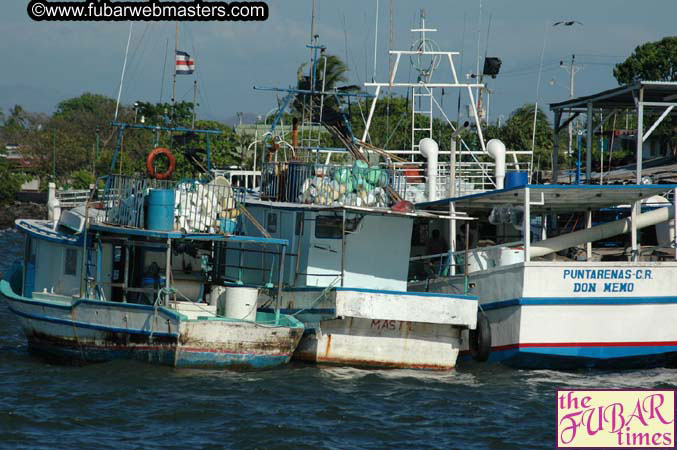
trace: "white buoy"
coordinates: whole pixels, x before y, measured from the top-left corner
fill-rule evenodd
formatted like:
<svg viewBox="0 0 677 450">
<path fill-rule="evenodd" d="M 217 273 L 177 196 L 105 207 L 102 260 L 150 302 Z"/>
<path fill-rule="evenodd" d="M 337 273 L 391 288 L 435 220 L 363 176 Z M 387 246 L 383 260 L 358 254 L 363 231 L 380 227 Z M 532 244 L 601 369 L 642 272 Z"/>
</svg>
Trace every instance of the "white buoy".
<svg viewBox="0 0 677 450">
<path fill-rule="evenodd" d="M 438 159 L 439 147 L 436 141 L 430 138 L 424 138 L 419 141 L 419 149 L 421 154 L 428 160 L 426 184 L 428 196 L 428 201 L 433 201 L 437 200 L 436 187 L 437 187 Z"/>
<path fill-rule="evenodd" d="M 486 147 L 489 154 L 495 161 L 495 180 L 497 189 L 504 189 L 506 150 L 504 143 L 498 139 L 492 139 L 487 142 Z"/>
</svg>

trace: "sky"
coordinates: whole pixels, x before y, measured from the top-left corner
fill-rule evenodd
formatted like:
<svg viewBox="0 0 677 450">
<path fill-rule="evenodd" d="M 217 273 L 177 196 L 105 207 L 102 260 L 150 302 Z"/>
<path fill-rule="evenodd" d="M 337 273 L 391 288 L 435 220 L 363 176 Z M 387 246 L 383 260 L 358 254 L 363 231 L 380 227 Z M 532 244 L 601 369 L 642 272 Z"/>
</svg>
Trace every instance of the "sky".
<svg viewBox="0 0 677 450">
<path fill-rule="evenodd" d="M 612 74 L 613 66 L 628 57 L 639 44 L 677 34 L 677 0 L 560 0 L 394 0 L 393 25 L 393 49 L 408 49 L 416 36 L 408 30 L 418 25 L 421 7 L 426 10 L 427 26 L 439 31 L 430 35 L 442 50 L 461 51 L 456 61 L 460 76 L 475 72 L 478 54 L 499 57 L 503 62 L 499 77 L 487 81 L 491 94 L 489 121 L 503 120 L 524 103 L 548 104 L 569 98 L 569 76 L 559 63 L 568 64 L 573 53 L 580 68 L 575 77 L 575 95 L 585 95 L 618 86 Z M 253 86 L 287 87 L 295 83 L 297 66 L 308 60 L 312 0 L 269 0 L 269 19 L 264 22 L 236 22 L 180 23 L 179 48 L 195 56 L 200 90 L 198 118 L 223 120 L 241 112 L 264 115 L 276 106 L 276 93 L 253 91 Z M 118 92 L 130 22 L 33 22 L 26 13 L 27 0 L 1 0 L 0 7 L 0 55 L 4 68 L 0 77 L 0 105 L 5 111 L 16 103 L 33 112 L 52 112 L 58 102 L 89 91 L 115 98 Z M 387 81 L 390 0 L 316 0 L 317 33 L 329 52 L 349 62 L 351 83 L 360 84 L 371 80 L 374 70 L 374 45 L 377 2 L 379 23 L 376 65 L 376 80 Z M 171 96 L 171 65 L 174 42 L 174 23 L 163 22 L 134 22 L 121 103 L 168 101 Z M 177 87 L 177 99 L 192 102 L 194 77 L 180 75 Z M 456 114 L 456 92 L 445 92 L 443 105 L 452 119 Z M 399 72 L 401 81 L 414 78 L 408 61 L 403 61 Z M 435 79 L 449 81 L 448 67 L 440 66 Z M 578 20 L 582 25 L 552 27 L 558 20 Z M 166 53 L 170 58 L 164 71 Z"/>
</svg>

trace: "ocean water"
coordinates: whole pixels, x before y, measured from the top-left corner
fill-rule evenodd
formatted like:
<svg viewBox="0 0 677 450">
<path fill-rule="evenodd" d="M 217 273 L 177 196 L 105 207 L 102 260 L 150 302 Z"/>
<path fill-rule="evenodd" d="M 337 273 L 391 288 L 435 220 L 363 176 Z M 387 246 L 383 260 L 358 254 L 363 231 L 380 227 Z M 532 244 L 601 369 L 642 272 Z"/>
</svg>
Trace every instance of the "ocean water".
<svg viewBox="0 0 677 450">
<path fill-rule="evenodd" d="M 448 373 L 402 370 L 375 370 L 295 364 L 273 370 L 257 372 L 179 370 L 133 362 L 115 362 L 83 366 L 57 365 L 28 353 L 23 333 L 4 302 L 0 302 L 0 448 L 94 448 L 99 449 L 192 448 L 349 448 L 538 449 L 555 447 L 556 393 L 557 388 L 675 388 L 677 370 L 667 369 L 615 372 L 584 371 L 572 372 L 514 370 L 497 365 L 466 364 Z M 7 271 L 23 252 L 23 238 L 14 231 L 0 231 L 0 271 Z"/>
</svg>

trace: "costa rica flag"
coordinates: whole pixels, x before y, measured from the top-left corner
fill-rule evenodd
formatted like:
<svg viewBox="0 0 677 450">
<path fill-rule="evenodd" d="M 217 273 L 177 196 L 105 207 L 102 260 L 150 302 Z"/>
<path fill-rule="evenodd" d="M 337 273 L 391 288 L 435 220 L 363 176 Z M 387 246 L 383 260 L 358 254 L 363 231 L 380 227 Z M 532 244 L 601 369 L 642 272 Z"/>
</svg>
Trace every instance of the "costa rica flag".
<svg viewBox="0 0 677 450">
<path fill-rule="evenodd" d="M 188 53 L 176 50 L 176 74 L 189 75 L 194 73 L 195 69 L 195 61 Z"/>
</svg>

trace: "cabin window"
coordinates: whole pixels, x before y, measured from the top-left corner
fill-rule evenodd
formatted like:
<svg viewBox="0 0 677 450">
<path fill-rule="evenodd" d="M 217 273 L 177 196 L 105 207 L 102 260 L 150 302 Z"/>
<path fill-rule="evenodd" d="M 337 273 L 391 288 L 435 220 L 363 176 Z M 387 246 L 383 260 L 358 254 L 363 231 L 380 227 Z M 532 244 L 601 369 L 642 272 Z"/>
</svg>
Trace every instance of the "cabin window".
<svg viewBox="0 0 677 450">
<path fill-rule="evenodd" d="M 277 231 L 277 214 L 275 213 L 268 213 L 267 216 L 267 224 L 266 228 L 269 233 L 276 233 Z"/>
<path fill-rule="evenodd" d="M 295 234 L 300 237 L 303 233 L 303 229 L 304 213 L 302 212 L 297 212 L 296 215 Z"/>
<path fill-rule="evenodd" d="M 342 224 L 343 220 L 341 216 L 317 216 L 315 226 L 315 237 L 319 239 L 342 239 Z M 354 232 L 357 228 L 361 219 L 360 216 L 352 219 L 346 219 L 346 232 Z"/>
<path fill-rule="evenodd" d="M 77 269 L 77 250 L 68 248 L 70 249 L 66 249 L 65 253 L 64 274 L 66 275 L 75 276 Z"/>
</svg>

